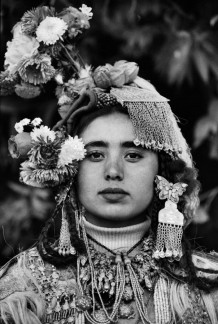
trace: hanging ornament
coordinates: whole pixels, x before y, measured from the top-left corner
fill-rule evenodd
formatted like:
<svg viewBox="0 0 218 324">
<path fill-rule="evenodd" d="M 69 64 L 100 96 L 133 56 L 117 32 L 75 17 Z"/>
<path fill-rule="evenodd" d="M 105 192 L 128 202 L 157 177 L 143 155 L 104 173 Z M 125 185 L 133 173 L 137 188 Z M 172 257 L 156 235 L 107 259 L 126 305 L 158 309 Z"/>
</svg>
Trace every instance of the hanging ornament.
<svg viewBox="0 0 218 324">
<path fill-rule="evenodd" d="M 62 210 L 62 222 L 61 227 L 59 240 L 59 244 L 57 249 L 59 254 L 64 256 L 67 255 L 65 256 L 72 254 L 70 255 L 74 255 L 76 254 L 76 250 L 75 249 L 71 244 L 70 234 L 66 211 L 65 207 L 63 207 Z"/>
<path fill-rule="evenodd" d="M 159 225 L 158 223 L 156 245 L 155 250 L 152 256 L 157 259 L 165 257 L 178 260 L 182 257 L 182 249 L 181 242 L 183 233 L 184 217 L 182 213 L 177 209 L 177 204 L 179 201 L 179 196 L 181 196 L 186 189 L 187 184 L 178 182 L 177 184 L 170 183 L 164 178 L 160 176 L 157 176 L 155 181 L 157 184 L 157 191 L 159 191 L 159 196 L 160 200 L 167 199 L 165 203 L 165 207 L 159 211 L 158 218 Z"/>
</svg>

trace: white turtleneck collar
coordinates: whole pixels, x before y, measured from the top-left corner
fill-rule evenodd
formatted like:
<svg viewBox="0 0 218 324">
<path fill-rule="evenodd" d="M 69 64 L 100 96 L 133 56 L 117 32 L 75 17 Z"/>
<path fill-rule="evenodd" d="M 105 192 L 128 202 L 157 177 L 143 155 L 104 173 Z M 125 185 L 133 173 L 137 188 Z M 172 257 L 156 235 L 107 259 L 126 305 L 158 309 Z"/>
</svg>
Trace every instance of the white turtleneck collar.
<svg viewBox="0 0 218 324">
<path fill-rule="evenodd" d="M 109 228 L 97 226 L 89 222 L 84 218 L 84 225 L 87 233 L 98 242 L 106 247 L 111 250 L 115 251 L 122 250 L 126 251 L 136 244 L 145 234 L 150 227 L 151 221 L 148 217 L 144 222 L 134 225 L 125 227 L 117 228 Z"/>
</svg>

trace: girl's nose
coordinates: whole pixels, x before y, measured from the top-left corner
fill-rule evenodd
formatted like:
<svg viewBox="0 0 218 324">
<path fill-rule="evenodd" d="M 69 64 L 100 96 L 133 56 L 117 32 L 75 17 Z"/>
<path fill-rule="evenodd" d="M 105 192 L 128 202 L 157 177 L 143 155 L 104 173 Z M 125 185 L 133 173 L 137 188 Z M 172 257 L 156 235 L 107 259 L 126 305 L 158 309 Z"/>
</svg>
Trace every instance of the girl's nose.
<svg viewBox="0 0 218 324">
<path fill-rule="evenodd" d="M 123 164 L 119 157 L 113 157 L 109 158 L 105 165 L 104 175 L 106 180 L 113 180 L 122 181 L 124 176 Z"/>
</svg>

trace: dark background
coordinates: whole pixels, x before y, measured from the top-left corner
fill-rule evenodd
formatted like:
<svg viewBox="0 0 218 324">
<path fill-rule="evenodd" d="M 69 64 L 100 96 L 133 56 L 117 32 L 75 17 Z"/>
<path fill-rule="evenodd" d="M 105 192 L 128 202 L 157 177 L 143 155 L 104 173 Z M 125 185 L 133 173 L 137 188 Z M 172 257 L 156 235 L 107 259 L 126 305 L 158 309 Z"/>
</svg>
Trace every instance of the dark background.
<svg viewBox="0 0 218 324">
<path fill-rule="evenodd" d="M 162 95 L 170 99 L 172 110 L 179 118 L 182 131 L 192 149 L 192 153 L 199 172 L 202 185 L 201 196 L 201 204 L 193 223 L 187 231 L 191 241 L 196 243 L 196 247 L 208 251 L 214 250 L 218 251 L 218 241 L 216 236 L 218 232 L 218 134 L 212 130 L 215 123 L 218 128 L 218 1 L 206 1 L 122 0 L 98 0 L 88 1 L 53 0 L 49 1 L 23 0 L 3 0 L 1 6 L 1 70 L 3 70 L 6 42 L 12 38 L 11 30 L 15 23 L 20 20 L 24 12 L 40 5 L 54 5 L 58 12 L 70 5 L 79 8 L 83 2 L 93 8 L 94 17 L 90 22 L 91 26 L 79 43 L 80 52 L 86 62 L 94 67 L 122 59 L 137 62 L 140 67 L 139 76 L 151 81 Z M 7 149 L 7 141 L 11 134 L 15 134 L 14 123 L 26 117 L 30 118 L 41 117 L 45 125 L 52 126 L 57 117 L 57 106 L 55 97 L 52 93 L 43 95 L 35 99 L 26 100 L 15 96 L 1 97 L 0 160 L 0 264 L 4 263 L 18 252 L 34 244 L 43 225 L 54 207 L 53 195 L 50 190 L 30 188 L 19 183 L 19 162 L 10 158 Z"/>
</svg>

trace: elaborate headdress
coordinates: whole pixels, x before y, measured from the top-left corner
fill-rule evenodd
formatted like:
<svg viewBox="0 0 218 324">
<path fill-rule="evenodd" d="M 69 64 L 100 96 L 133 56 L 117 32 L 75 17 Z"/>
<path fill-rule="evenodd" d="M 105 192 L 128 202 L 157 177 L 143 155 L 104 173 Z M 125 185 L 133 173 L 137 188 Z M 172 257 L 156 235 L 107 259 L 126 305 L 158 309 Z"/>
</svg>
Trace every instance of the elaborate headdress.
<svg viewBox="0 0 218 324">
<path fill-rule="evenodd" d="M 0 79 L 1 95 L 7 95 L 14 92 L 24 98 L 34 98 L 44 91 L 46 85 L 55 81 L 55 89 L 60 107 L 59 111 L 65 122 L 72 120 L 76 110 L 92 108 L 94 106 L 99 107 L 120 104 L 126 107 L 135 130 L 135 144 L 158 151 L 164 151 L 174 158 L 181 157 L 189 166 L 193 165 L 187 144 L 179 129 L 176 119 L 172 112 L 167 99 L 161 96 L 151 84 L 138 76 L 139 67 L 134 62 L 118 61 L 113 66 L 109 64 L 93 69 L 84 63 L 78 52 L 76 45 L 78 38 L 89 25 L 89 21 L 93 15 L 89 7 L 83 4 L 79 11 L 73 7 L 69 7 L 58 13 L 52 8 L 43 6 L 26 12 L 18 23 L 13 28 L 13 40 L 7 43 L 7 51 L 5 55 L 5 71 L 1 72 Z"/>
</svg>

